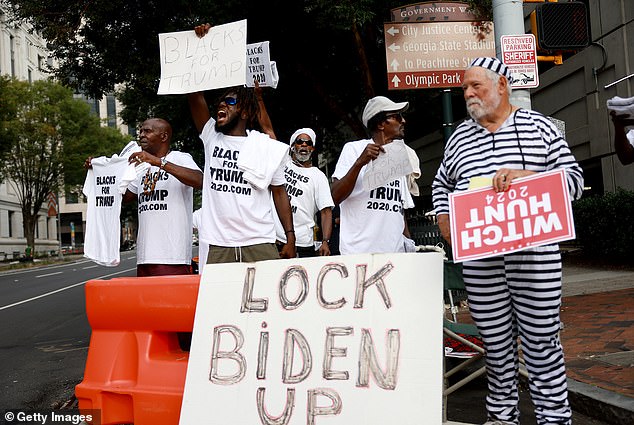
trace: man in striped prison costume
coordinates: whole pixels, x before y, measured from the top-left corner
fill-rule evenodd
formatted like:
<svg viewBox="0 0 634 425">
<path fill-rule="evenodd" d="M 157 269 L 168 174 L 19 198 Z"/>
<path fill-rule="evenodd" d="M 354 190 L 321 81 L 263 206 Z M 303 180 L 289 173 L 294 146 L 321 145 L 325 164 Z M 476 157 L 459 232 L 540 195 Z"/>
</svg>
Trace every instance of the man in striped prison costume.
<svg viewBox="0 0 634 425">
<path fill-rule="evenodd" d="M 475 261 L 468 261 L 463 264 L 463 276 L 467 291 L 471 314 L 482 336 L 487 355 L 486 360 L 489 393 L 486 400 L 489 424 L 519 424 L 518 393 L 518 335 L 530 377 L 529 386 L 538 424 L 571 424 L 571 411 L 568 401 L 563 351 L 559 340 L 562 273 L 559 246 L 553 244 Z M 442 161 L 432 185 L 434 206 L 443 237 L 450 242 L 448 193 L 467 190 L 474 177 L 491 177 L 495 192 L 508 191 L 514 179 L 536 173 L 565 168 L 571 199 L 580 198 L 583 188 L 583 175 L 565 140 L 549 119 L 534 111 L 510 105 L 511 75 L 507 67 L 496 58 L 475 58 L 465 72 L 462 87 L 470 119 L 459 125 L 447 144 Z"/>
</svg>

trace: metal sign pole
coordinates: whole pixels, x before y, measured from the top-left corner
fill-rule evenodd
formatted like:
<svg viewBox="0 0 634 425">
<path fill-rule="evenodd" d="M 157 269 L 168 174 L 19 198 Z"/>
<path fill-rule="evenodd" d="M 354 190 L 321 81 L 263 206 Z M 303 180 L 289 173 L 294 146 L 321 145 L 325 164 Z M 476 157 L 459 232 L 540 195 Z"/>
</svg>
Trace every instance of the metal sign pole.
<svg viewBox="0 0 634 425">
<path fill-rule="evenodd" d="M 453 113 L 452 106 L 451 89 L 447 88 L 442 90 L 442 99 L 443 121 L 443 134 L 445 145 L 454 131 L 453 122 Z"/>
</svg>

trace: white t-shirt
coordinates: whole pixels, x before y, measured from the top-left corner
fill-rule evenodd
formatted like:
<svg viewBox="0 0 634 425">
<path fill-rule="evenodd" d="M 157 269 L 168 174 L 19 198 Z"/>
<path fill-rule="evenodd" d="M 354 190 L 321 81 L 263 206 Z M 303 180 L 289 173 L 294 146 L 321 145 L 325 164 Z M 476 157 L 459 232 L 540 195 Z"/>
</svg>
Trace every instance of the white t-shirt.
<svg viewBox="0 0 634 425">
<path fill-rule="evenodd" d="M 289 161 L 285 168 L 285 186 L 290 202 L 293 215 L 293 222 L 296 241 L 296 246 L 305 247 L 314 246 L 314 238 L 313 231 L 315 224 L 315 214 L 325 208 L 334 207 L 328 179 L 324 173 L 316 167 L 305 168 Z M 277 239 L 285 243 L 287 241 L 283 226 L 274 210 Z"/>
<path fill-rule="evenodd" d="M 204 144 L 205 160 L 202 207 L 202 217 L 199 235 L 201 242 L 224 247 L 236 247 L 275 242 L 275 231 L 270 199 L 270 188 L 257 189 L 244 180 L 242 171 L 238 169 L 237 163 L 240 151 L 247 137 L 262 137 L 261 133 L 253 131 L 247 136 L 228 136 L 215 130 L 215 121 L 212 117 L 206 124 L 200 136 Z M 272 185 L 283 185 L 284 181 L 283 166 L 279 166 L 271 181 Z"/>
<path fill-rule="evenodd" d="M 395 180 L 388 184 L 369 191 L 363 189 L 363 177 L 366 170 L 366 165 L 361 170 L 351 193 L 340 205 L 340 253 L 345 254 L 396 252 L 405 252 L 404 221 L 404 209 L 413 207 L 414 203 L 407 185 L 407 180 L 405 176 Z M 346 143 L 343 148 L 332 177 L 340 180 L 344 177 L 369 143 L 374 143 L 371 139 L 357 141 Z"/>
<path fill-rule="evenodd" d="M 137 195 L 138 204 L 137 264 L 190 264 L 192 256 L 192 234 L 193 188 L 182 183 L 175 177 L 158 167 L 152 166 L 147 172 L 129 185 L 128 190 Z M 176 151 L 170 151 L 165 159 L 173 164 L 200 171 L 190 154 Z M 152 190 L 154 179 L 156 181 Z"/>
<path fill-rule="evenodd" d="M 86 230 L 84 244 L 84 256 L 104 266 L 117 266 L 120 261 L 120 215 L 122 195 L 126 185 L 125 181 L 130 181 L 135 177 L 134 166 L 128 164 L 128 158 L 115 155 L 111 158 L 101 157 L 91 159 L 92 168 L 88 170 L 82 191 L 87 197 Z"/>
<path fill-rule="evenodd" d="M 199 254 L 198 259 L 199 257 L 198 264 L 198 273 L 202 275 L 204 267 L 206 263 L 208 255 L 209 249 L 209 245 L 205 243 L 200 243 L 199 241 L 198 250 Z M 199 208 L 193 212 L 193 220 L 192 222 L 193 228 L 197 229 L 200 235 L 200 231 L 202 210 Z"/>
</svg>

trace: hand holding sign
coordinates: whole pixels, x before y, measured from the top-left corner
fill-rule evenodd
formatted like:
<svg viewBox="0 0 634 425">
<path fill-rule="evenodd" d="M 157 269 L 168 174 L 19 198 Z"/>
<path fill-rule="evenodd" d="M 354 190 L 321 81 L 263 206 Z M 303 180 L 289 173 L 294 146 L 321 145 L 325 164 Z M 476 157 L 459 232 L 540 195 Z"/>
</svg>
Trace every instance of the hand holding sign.
<svg viewBox="0 0 634 425">
<path fill-rule="evenodd" d="M 279 79 L 275 62 L 270 60 L 269 41 L 264 42 L 248 44 L 246 52 L 247 57 L 246 78 L 246 83 L 248 87 L 253 87 L 256 80 L 260 87 L 269 87 L 276 88 L 278 83 Z"/>
<path fill-rule="evenodd" d="M 473 260 L 502 255 L 541 245 L 550 244 L 575 238 L 574 225 L 567 183 L 564 170 L 539 173 L 513 180 L 512 186 L 506 191 L 497 191 L 490 187 L 449 194 L 450 208 L 450 220 L 453 258 L 455 262 Z M 494 184 L 503 184 L 507 172 L 499 170 L 494 179 Z"/>
<path fill-rule="evenodd" d="M 400 177 L 405 176 L 413 172 L 414 167 L 410 160 L 404 140 L 396 140 L 392 142 L 382 146 L 384 153 L 377 156 L 378 157 L 369 163 L 363 178 L 363 186 L 365 190 L 371 190 L 391 182 Z"/>
</svg>

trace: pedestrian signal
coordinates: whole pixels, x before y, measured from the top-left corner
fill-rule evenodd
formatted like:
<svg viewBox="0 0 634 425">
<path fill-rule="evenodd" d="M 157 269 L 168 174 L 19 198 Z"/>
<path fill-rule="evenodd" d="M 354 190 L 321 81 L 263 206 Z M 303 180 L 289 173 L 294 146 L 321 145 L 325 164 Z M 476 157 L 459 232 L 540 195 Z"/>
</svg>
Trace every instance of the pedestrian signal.
<svg viewBox="0 0 634 425">
<path fill-rule="evenodd" d="M 561 51 L 567 51 L 578 50 L 587 47 L 590 41 L 588 17 L 585 3 L 578 2 L 562 2 L 552 3 L 548 2 L 539 4 L 531 14 L 531 23 L 532 33 L 536 36 L 538 48 L 542 50 Z"/>
</svg>

